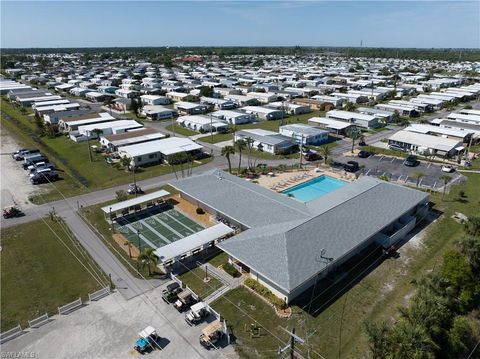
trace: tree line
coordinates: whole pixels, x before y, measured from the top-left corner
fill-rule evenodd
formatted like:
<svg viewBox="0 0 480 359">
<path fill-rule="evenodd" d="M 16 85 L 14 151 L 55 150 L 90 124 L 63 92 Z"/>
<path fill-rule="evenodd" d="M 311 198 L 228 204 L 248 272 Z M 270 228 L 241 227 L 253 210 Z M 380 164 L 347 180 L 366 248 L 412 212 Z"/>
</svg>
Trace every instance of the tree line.
<svg viewBox="0 0 480 359">
<path fill-rule="evenodd" d="M 437 269 L 413 282 L 416 290 L 408 306 L 400 308 L 400 316 L 393 325 L 386 322 L 365 321 L 365 330 L 369 340 L 371 357 L 375 359 L 387 358 L 392 359 L 415 358 L 419 359 L 442 358 L 480 358 L 479 342 L 480 330 L 480 217 L 470 217 L 464 224 L 464 236 L 458 241 L 453 249 L 448 250 L 444 253 L 442 265 Z"/>
</svg>

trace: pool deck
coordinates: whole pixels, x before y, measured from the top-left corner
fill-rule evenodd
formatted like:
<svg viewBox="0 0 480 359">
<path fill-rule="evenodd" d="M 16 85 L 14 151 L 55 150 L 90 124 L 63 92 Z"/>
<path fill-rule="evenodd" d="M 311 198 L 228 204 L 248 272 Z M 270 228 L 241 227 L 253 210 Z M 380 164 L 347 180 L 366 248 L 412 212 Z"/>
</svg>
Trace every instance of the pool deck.
<svg viewBox="0 0 480 359">
<path fill-rule="evenodd" d="M 356 179 L 355 175 L 344 171 L 335 172 L 329 167 L 320 166 L 318 167 L 309 167 L 303 170 L 299 170 L 295 171 L 274 173 L 274 176 L 265 175 L 261 175 L 256 181 L 262 186 L 278 192 L 280 192 L 316 178 L 325 175 L 336 179 L 340 179 L 349 182 L 351 182 Z"/>
</svg>

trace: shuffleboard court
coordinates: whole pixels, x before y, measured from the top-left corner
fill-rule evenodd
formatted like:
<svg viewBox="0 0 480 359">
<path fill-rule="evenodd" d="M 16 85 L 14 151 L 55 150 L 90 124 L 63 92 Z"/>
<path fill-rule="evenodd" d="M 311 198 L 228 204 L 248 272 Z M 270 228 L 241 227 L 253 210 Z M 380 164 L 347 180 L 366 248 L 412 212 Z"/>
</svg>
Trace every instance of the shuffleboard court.
<svg viewBox="0 0 480 359">
<path fill-rule="evenodd" d="M 156 249 L 185 237 L 189 236 L 204 229 L 201 225 L 174 209 L 169 209 L 160 212 L 157 210 L 138 213 L 125 217 L 119 218 L 114 225 L 117 232 L 123 234 L 127 240 L 138 247 L 139 238 L 142 249 L 148 247 Z"/>
</svg>

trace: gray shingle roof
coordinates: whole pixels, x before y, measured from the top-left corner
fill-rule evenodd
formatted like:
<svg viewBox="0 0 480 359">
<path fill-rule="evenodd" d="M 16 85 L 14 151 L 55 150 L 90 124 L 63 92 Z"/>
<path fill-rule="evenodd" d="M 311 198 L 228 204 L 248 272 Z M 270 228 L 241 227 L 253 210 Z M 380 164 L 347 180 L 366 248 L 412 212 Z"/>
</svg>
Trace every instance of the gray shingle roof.
<svg viewBox="0 0 480 359">
<path fill-rule="evenodd" d="M 309 210 L 304 204 L 235 176 L 230 175 L 223 171 L 216 169 L 197 176 L 191 177 L 172 182 L 171 185 L 179 190 L 225 214 L 243 224 L 249 227 L 253 227 L 304 218 L 310 214 Z"/>
<path fill-rule="evenodd" d="M 324 248 L 326 257 L 338 259 L 400 217 L 419 203 L 427 200 L 428 194 L 400 186 L 380 181 L 370 177 L 363 177 L 352 183 L 306 204 L 269 190 L 218 170 L 214 170 L 201 175 L 173 182 L 172 186 L 207 204 L 251 228 L 219 244 L 220 248 L 287 291 L 293 290 L 323 269 L 327 265 L 317 261 L 317 257 Z"/>
</svg>

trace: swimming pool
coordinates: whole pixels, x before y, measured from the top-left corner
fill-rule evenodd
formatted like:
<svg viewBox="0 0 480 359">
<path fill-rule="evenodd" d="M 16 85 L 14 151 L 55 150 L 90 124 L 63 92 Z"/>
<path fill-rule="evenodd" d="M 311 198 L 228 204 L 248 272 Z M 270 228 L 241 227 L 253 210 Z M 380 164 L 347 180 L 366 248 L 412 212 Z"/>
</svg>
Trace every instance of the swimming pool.
<svg viewBox="0 0 480 359">
<path fill-rule="evenodd" d="M 283 191 L 282 192 L 283 194 L 291 196 L 303 202 L 309 202 L 322 196 L 328 193 L 336 190 L 346 185 L 347 183 L 343 181 L 324 175 L 321 176 L 306 182 Z"/>
</svg>

